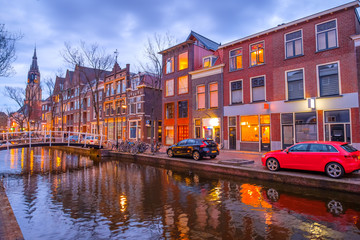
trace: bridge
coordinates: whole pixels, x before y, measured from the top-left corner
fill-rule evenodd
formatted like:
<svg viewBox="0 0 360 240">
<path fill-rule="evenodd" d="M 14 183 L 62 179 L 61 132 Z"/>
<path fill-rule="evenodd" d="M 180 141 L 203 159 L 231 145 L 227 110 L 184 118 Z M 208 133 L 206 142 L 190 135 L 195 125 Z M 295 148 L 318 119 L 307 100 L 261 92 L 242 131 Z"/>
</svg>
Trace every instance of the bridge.
<svg viewBox="0 0 360 240">
<path fill-rule="evenodd" d="M 47 146 L 75 146 L 95 148 L 104 148 L 107 142 L 106 136 L 99 134 L 84 133 L 80 132 L 58 131 L 30 131 L 28 132 L 10 132 L 0 133 L 0 150 L 10 149 L 15 148 L 30 147 Z"/>
</svg>

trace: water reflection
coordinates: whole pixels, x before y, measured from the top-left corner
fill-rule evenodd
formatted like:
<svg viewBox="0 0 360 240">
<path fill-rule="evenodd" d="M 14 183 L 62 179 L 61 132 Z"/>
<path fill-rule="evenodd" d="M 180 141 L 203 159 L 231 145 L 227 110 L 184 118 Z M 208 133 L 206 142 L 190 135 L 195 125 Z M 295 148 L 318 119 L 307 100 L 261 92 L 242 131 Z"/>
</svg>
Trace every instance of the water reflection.
<svg viewBox="0 0 360 240">
<path fill-rule="evenodd" d="M 70 155 L 65 152 L 33 148 L 33 158 L 30 151 L 20 149 L 2 163 L 10 169 L 20 168 L 21 177 L 12 176 L 6 177 L 7 193 L 16 216 L 26 239 L 201 239 L 300 239 L 304 238 L 319 239 L 360 239 L 359 215 L 360 216 L 359 196 L 319 191 L 312 192 L 307 189 L 290 189 L 283 186 L 270 186 L 266 183 L 210 178 L 206 175 L 198 173 L 187 173 L 115 161 L 110 161 L 94 164 L 88 159 L 77 155 Z M 0 170 L 7 170 L 2 165 Z"/>
</svg>

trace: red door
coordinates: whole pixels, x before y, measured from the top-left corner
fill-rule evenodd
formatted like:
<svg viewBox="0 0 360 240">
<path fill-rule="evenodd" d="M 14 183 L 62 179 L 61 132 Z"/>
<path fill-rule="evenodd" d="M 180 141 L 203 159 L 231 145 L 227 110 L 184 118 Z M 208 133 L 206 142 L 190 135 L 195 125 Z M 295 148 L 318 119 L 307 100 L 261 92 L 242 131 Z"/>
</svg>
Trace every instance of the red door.
<svg viewBox="0 0 360 240">
<path fill-rule="evenodd" d="M 183 140 L 189 138 L 189 134 L 188 127 L 187 125 L 182 125 L 184 126 L 178 126 L 178 142 Z"/>
</svg>

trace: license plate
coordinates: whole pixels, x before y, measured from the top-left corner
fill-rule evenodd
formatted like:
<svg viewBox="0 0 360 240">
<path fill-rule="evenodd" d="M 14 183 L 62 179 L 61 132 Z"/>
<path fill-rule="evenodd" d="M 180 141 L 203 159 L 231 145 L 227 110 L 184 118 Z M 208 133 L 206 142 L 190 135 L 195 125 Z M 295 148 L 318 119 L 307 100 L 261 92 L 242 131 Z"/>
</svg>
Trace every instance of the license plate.
<svg viewBox="0 0 360 240">
<path fill-rule="evenodd" d="M 218 151 L 212 151 L 212 153 L 216 153 Z"/>
</svg>

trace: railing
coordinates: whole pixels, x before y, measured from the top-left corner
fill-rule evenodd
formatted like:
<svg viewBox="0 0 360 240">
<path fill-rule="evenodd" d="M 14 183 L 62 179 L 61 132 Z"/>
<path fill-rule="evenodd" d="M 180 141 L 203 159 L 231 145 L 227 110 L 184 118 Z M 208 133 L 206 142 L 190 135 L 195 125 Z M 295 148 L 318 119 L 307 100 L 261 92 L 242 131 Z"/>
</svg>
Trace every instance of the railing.
<svg viewBox="0 0 360 240">
<path fill-rule="evenodd" d="M 11 145 L 16 144 L 28 144 L 30 148 L 33 144 L 44 143 L 49 143 L 49 146 L 56 143 L 67 143 L 68 146 L 73 143 L 83 144 L 84 148 L 88 145 L 98 145 L 100 149 L 103 147 L 107 140 L 106 136 L 99 134 L 95 134 L 79 132 L 61 131 L 31 131 L 27 132 L 12 132 L 0 133 L 0 136 L 2 136 L 2 139 L 0 139 L 0 146 L 6 145 L 8 150 Z"/>
</svg>

